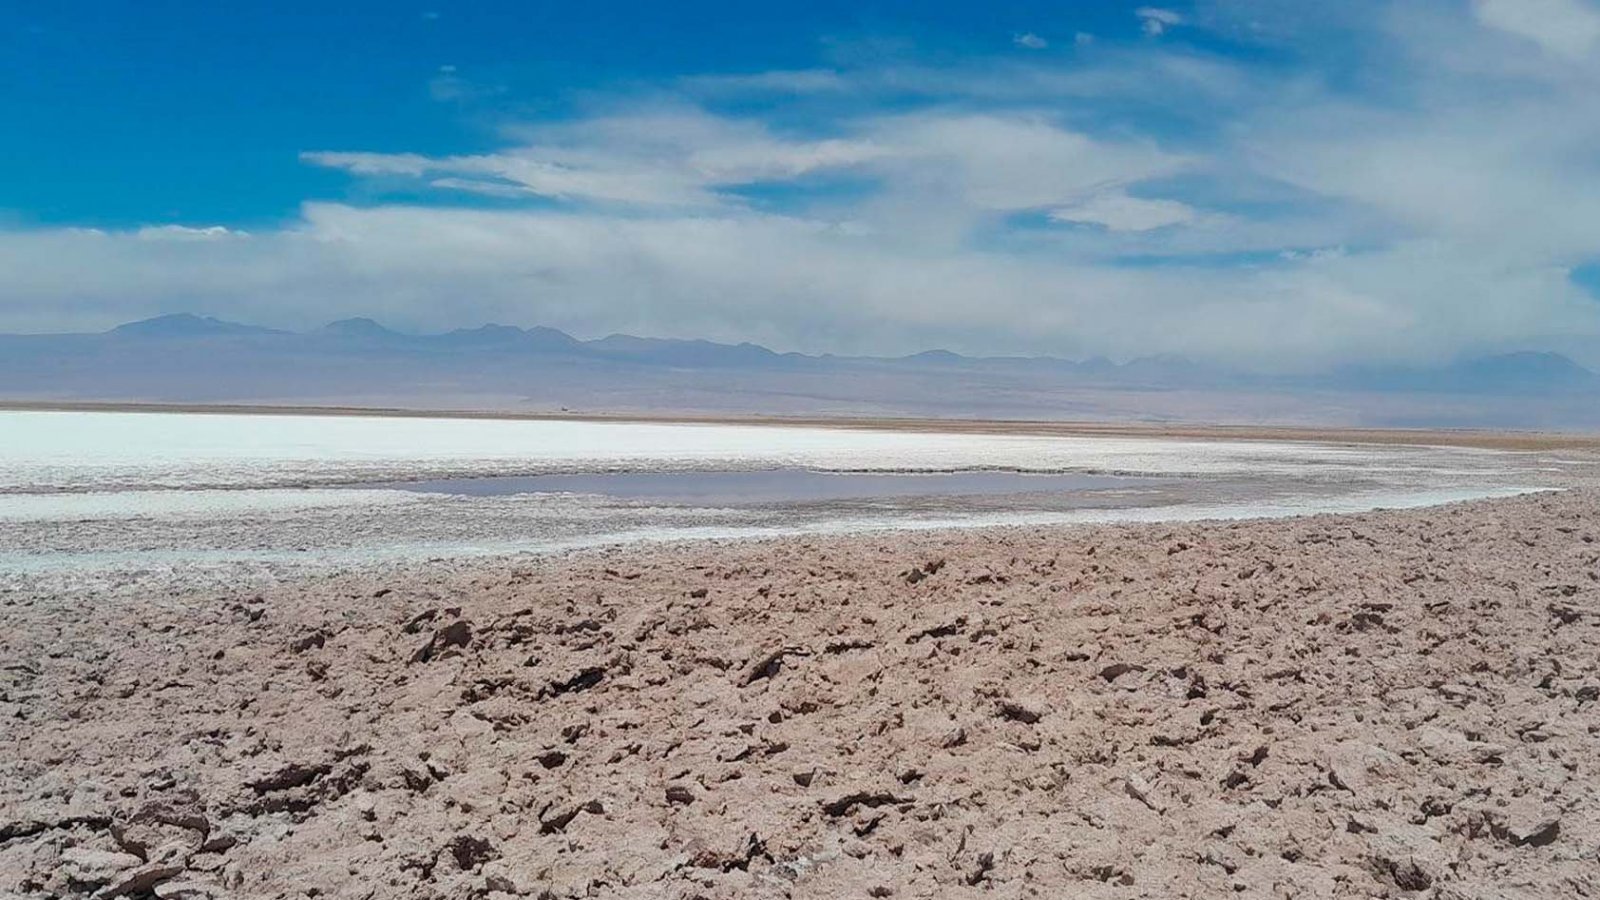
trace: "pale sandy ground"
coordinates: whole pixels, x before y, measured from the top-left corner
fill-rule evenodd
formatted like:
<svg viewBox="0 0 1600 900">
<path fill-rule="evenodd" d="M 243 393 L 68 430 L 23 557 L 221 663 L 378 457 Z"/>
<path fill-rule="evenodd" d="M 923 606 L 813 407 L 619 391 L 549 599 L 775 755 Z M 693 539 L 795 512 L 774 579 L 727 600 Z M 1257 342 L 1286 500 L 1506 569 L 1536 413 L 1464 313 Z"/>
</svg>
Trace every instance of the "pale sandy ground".
<svg viewBox="0 0 1600 900">
<path fill-rule="evenodd" d="M 288 584 L 262 594 L 159 596 L 96 605 L 43 596 L 0 599 L 0 889 L 25 896 L 296 897 L 1582 897 L 1600 892 L 1600 493 L 1572 492 L 1406 512 L 1244 523 L 980 531 L 638 548 L 520 562 L 449 564 Z"/>
</svg>

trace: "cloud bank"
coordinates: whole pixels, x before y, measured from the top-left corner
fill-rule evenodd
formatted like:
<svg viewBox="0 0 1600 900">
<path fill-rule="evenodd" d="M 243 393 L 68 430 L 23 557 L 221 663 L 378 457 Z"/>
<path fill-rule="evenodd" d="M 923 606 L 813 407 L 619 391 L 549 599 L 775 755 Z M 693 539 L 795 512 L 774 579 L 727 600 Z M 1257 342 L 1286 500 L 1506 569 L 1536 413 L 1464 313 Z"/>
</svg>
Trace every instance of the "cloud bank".
<svg viewBox="0 0 1600 900">
<path fill-rule="evenodd" d="M 969 353 L 1134 356 L 1166 352 L 1275 371 L 1364 362 L 1433 362 L 1472 352 L 1549 347 L 1600 363 L 1600 303 L 1569 276 L 1600 253 L 1600 10 L 1584 0 L 1356 3 L 1314 19 L 1300 5 L 1242 0 L 1202 4 L 1192 12 L 1140 7 L 1135 22 L 1152 40 L 1082 42 L 1062 53 L 1025 34 L 1000 57 L 930 64 L 908 55 L 856 67 L 708 74 L 612 91 L 568 118 L 524 123 L 508 113 L 497 151 L 455 156 L 307 147 L 303 163 L 348 175 L 364 202 L 306 200 L 296 220 L 272 229 L 153 222 L 129 231 L 55 228 L 0 231 L 0 329 L 96 328 L 179 308 L 292 328 L 357 314 L 425 330 L 493 322 L 554 325 L 588 337 L 615 331 L 760 342 L 810 352 L 897 353 L 942 346 Z M 467 91 L 450 71 L 452 101 Z"/>
</svg>

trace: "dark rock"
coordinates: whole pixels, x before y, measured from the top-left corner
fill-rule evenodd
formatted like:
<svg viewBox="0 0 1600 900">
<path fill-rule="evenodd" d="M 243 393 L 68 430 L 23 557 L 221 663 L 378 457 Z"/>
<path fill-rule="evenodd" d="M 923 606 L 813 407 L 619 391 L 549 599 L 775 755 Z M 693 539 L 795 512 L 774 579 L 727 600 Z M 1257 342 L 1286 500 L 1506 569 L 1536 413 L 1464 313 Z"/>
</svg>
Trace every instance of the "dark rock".
<svg viewBox="0 0 1600 900">
<path fill-rule="evenodd" d="M 412 656 L 411 663 L 427 663 L 437 658 L 448 649 L 465 647 L 471 642 L 473 634 L 471 624 L 465 620 L 457 620 L 436 630 L 430 640 Z"/>
<path fill-rule="evenodd" d="M 829 815 L 837 817 L 846 815 L 858 806 L 873 808 L 885 805 L 905 802 L 905 800 L 887 791 L 877 791 L 863 790 L 849 793 L 821 804 L 823 811 Z"/>
<path fill-rule="evenodd" d="M 1353 615 L 1349 621 L 1351 626 L 1358 631 L 1367 631 L 1375 627 L 1384 627 L 1386 618 L 1376 612 L 1362 611 Z"/>
<path fill-rule="evenodd" d="M 999 702 L 998 707 L 999 715 L 1005 719 L 1026 724 L 1037 724 L 1046 713 L 1034 705 L 1012 699 L 1004 699 Z"/>
<path fill-rule="evenodd" d="M 758 857 L 771 860 L 764 843 L 755 833 L 751 833 L 732 853 L 705 848 L 692 856 L 688 864 L 694 868 L 709 869 L 725 872 L 730 872 L 735 870 L 748 871 L 750 864 Z"/>
<path fill-rule="evenodd" d="M 995 864 L 994 853 L 987 851 L 978 855 L 972 868 L 965 875 L 966 885 L 975 886 L 987 879 Z"/>
<path fill-rule="evenodd" d="M 247 785 L 258 794 L 289 790 L 307 785 L 331 771 L 331 766 L 324 764 L 289 763 L 265 775 L 248 782 Z"/>
<path fill-rule="evenodd" d="M 1496 822 L 1492 827 L 1493 833 L 1517 847 L 1540 847 L 1553 843 L 1560 835 L 1560 821 L 1558 816 L 1552 815 L 1530 816 L 1508 822 Z"/>
<path fill-rule="evenodd" d="M 1382 880 L 1393 883 L 1398 889 L 1405 891 L 1420 891 L 1428 889 L 1433 883 L 1433 877 L 1413 859 L 1398 860 L 1386 858 L 1376 857 L 1369 861 L 1373 872 Z"/>
<path fill-rule="evenodd" d="M 755 659 L 744 671 L 739 681 L 740 686 L 749 686 L 760 680 L 773 678 L 781 671 L 785 657 L 792 655 L 804 655 L 806 651 L 793 647 L 785 647 L 773 651 Z"/>
<path fill-rule="evenodd" d="M 1557 621 L 1559 625 L 1570 625 L 1579 621 L 1582 616 L 1581 612 L 1569 606 L 1552 605 L 1548 608 L 1550 613 Z"/>
<path fill-rule="evenodd" d="M 21 838 L 34 836 L 52 828 L 52 824 L 33 819 L 20 819 L 0 823 L 0 843 L 4 843 Z"/>
<path fill-rule="evenodd" d="M 1108 682 L 1113 682 L 1122 675 L 1145 671 L 1145 667 L 1136 664 L 1124 663 L 1116 663 L 1105 667 L 1098 673 L 1101 678 Z"/>
<path fill-rule="evenodd" d="M 600 666 L 590 666 L 582 669 L 567 679 L 553 681 L 540 691 L 540 698 L 550 698 L 590 689 L 601 683 L 605 676 L 605 668 Z"/>
<path fill-rule="evenodd" d="M 498 858 L 500 854 L 491 843 L 484 839 L 466 835 L 456 835 L 448 845 L 448 850 L 459 868 L 464 871 L 470 871 L 487 861 Z"/>
<path fill-rule="evenodd" d="M 418 614 L 404 624 L 402 629 L 405 634 L 415 634 L 420 632 L 425 625 L 435 620 L 441 612 L 435 608 L 426 610 Z"/>
<path fill-rule="evenodd" d="M 549 804 L 540 813 L 540 834 L 550 834 L 562 832 L 581 813 L 601 814 L 605 810 L 597 799 L 581 803 L 575 802 L 561 805 Z"/>
<path fill-rule="evenodd" d="M 906 644 L 914 644 L 925 638 L 941 638 L 955 635 L 964 631 L 968 623 L 967 617 L 959 616 L 953 621 L 921 630 L 907 637 Z"/>
</svg>

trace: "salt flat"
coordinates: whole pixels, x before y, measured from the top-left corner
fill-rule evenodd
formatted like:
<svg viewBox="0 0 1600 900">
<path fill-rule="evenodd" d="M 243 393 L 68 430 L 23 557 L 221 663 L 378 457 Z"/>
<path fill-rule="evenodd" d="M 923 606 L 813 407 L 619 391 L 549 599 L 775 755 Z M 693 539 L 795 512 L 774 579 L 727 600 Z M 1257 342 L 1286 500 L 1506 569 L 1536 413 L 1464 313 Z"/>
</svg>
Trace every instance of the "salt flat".
<svg viewBox="0 0 1600 900">
<path fill-rule="evenodd" d="M 809 468 L 880 471 L 1003 468 L 1027 471 L 1130 472 L 1171 475 L 1350 473 L 1356 469 L 1446 473 L 1482 470 L 1482 453 L 1469 448 L 1384 447 L 1308 441 L 1199 439 L 1002 433 L 833 427 L 413 417 L 25 411 L 0 411 L 0 491 L 112 490 L 133 487 L 253 487 L 347 483 L 393 477 L 412 478 L 624 469 Z"/>
<path fill-rule="evenodd" d="M 1591 456 L 1567 449 L 1513 451 L 1466 447 L 1102 434 L 1041 434 L 710 423 L 29 410 L 0 412 L 0 582 L 12 590 L 61 592 L 189 581 L 236 584 L 413 559 L 501 555 L 648 541 L 1005 525 L 1234 518 L 1416 506 L 1584 483 Z M 656 484 L 654 495 L 619 485 Z"/>
<path fill-rule="evenodd" d="M 0 655 L 0 717 L 0 891 L 86 891 L 149 883 L 208 896 L 492 897 L 1174 896 L 1535 897 L 1595 891 L 1589 835 L 1600 817 L 1588 744 L 1596 728 L 1596 463 L 1589 451 L 1126 435 L 1034 434 L 709 424 L 104 413 L 0 414 Z"/>
</svg>

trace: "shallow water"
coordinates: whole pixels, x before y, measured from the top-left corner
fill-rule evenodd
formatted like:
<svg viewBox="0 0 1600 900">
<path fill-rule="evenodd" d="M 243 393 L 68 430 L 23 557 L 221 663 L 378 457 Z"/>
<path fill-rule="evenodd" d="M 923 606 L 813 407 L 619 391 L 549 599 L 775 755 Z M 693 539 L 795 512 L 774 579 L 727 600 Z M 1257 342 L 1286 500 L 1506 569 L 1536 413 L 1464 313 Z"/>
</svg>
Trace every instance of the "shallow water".
<svg viewBox="0 0 1600 900">
<path fill-rule="evenodd" d="M 51 412 L 0 412 L 0 590 L 67 590 L 87 583 L 137 585 L 145 578 L 207 568 L 237 577 L 255 567 L 281 572 L 406 560 L 542 551 L 636 541 L 990 525 L 1242 517 L 1409 506 L 1514 493 L 1562 483 L 1572 470 L 1552 455 L 1441 448 L 1273 442 L 964 434 L 759 426 L 314 416 Z"/>
<path fill-rule="evenodd" d="M 567 493 L 668 505 L 740 507 L 779 504 L 806 504 L 833 501 L 926 497 L 1007 496 L 1038 494 L 1068 494 L 1095 490 L 1147 488 L 1161 483 L 1156 479 L 1119 476 L 975 471 L 928 473 L 868 473 L 781 469 L 742 471 L 621 472 L 443 479 L 368 484 L 365 488 L 481 497 Z"/>
</svg>

